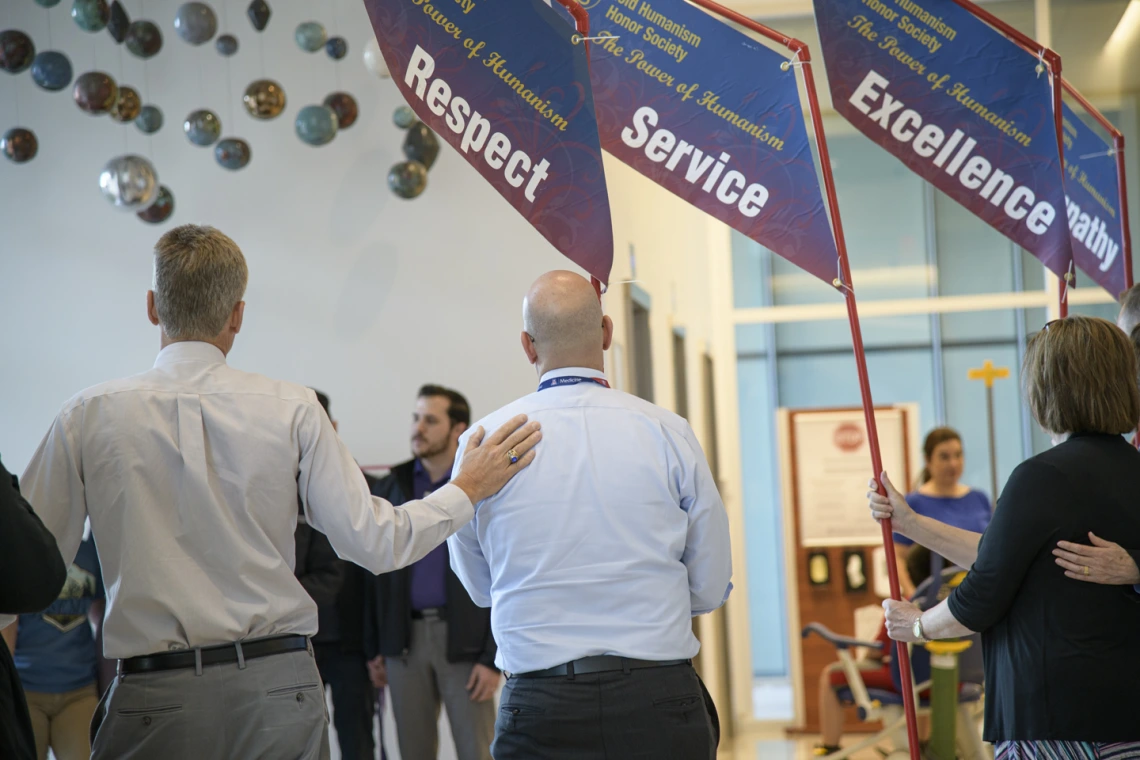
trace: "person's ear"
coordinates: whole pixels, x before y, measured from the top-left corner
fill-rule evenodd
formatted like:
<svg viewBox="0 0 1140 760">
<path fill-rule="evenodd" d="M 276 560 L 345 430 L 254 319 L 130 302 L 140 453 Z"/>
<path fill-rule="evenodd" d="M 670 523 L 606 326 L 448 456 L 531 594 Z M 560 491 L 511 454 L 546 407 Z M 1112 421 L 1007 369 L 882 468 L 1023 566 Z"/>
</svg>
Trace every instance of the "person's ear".
<svg viewBox="0 0 1140 760">
<path fill-rule="evenodd" d="M 604 316 L 602 325 L 603 333 L 603 351 L 609 350 L 612 344 L 613 340 L 614 327 L 612 319 L 608 316 Z"/>
<path fill-rule="evenodd" d="M 240 332 L 243 323 L 245 302 L 240 300 L 235 306 L 231 314 L 230 321 L 230 326 L 232 333 L 236 335 Z"/>
<path fill-rule="evenodd" d="M 537 351 L 534 340 L 527 332 L 523 331 L 521 334 L 521 341 L 522 347 L 528 359 L 529 363 L 533 365 L 537 363 L 538 359 Z"/>
<path fill-rule="evenodd" d="M 155 300 L 155 294 L 153 290 L 147 290 L 147 313 L 149 321 L 157 327 L 160 323 Z"/>
<path fill-rule="evenodd" d="M 452 425 L 451 436 L 454 442 L 458 443 L 459 438 L 461 438 L 468 428 L 468 423 L 457 422 Z"/>
</svg>

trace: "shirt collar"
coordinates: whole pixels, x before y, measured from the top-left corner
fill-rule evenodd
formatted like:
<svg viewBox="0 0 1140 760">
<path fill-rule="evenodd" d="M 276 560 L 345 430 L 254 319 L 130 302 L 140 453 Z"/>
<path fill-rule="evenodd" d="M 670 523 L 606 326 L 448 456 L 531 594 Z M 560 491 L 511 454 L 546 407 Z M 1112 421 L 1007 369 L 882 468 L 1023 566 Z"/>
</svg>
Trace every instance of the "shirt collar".
<svg viewBox="0 0 1140 760">
<path fill-rule="evenodd" d="M 414 458 L 413 471 L 414 475 L 422 478 L 433 486 L 444 484 L 450 481 L 450 474 L 446 474 L 438 481 L 431 481 L 431 476 L 423 465 L 419 457 Z"/>
<path fill-rule="evenodd" d="M 225 356 L 221 350 L 212 344 L 198 341 L 179 341 L 171 344 L 161 350 L 155 361 L 155 367 L 164 366 L 179 363 L 192 362 L 210 364 L 224 364 L 226 360 Z"/>
<path fill-rule="evenodd" d="M 579 367 L 568 367 L 548 371 L 541 376 L 540 380 L 540 384 L 554 378 L 569 377 L 578 377 L 595 378 L 605 380 L 606 378 L 605 373 L 594 369 Z"/>
</svg>

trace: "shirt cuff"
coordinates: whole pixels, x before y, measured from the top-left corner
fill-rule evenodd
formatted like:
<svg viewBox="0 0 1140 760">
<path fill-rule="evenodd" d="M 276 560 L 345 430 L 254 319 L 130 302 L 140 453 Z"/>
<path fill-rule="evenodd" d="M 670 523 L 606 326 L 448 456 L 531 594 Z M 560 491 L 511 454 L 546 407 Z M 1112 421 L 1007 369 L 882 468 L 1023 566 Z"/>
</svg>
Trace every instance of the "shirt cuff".
<svg viewBox="0 0 1140 760">
<path fill-rule="evenodd" d="M 733 584 L 729 582 L 721 602 L 714 607 L 707 609 L 699 609 L 691 611 L 691 616 L 694 617 L 711 613 L 718 609 L 726 603 L 733 589 Z"/>
<path fill-rule="evenodd" d="M 450 483 L 424 498 L 423 501 L 441 509 L 451 516 L 454 522 L 451 534 L 474 518 L 474 507 L 464 490 Z"/>
</svg>

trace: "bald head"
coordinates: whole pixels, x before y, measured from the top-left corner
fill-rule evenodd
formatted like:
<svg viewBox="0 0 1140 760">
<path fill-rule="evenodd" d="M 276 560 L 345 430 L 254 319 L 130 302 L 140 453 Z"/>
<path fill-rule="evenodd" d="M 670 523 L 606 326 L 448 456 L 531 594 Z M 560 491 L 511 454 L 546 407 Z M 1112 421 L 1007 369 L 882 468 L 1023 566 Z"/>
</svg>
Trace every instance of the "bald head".
<svg viewBox="0 0 1140 760">
<path fill-rule="evenodd" d="M 523 306 L 524 348 L 532 362 L 538 365 L 540 372 L 568 366 L 580 366 L 601 369 L 604 353 L 612 335 L 612 323 L 604 316 L 598 296 L 591 283 L 578 274 L 567 271 L 552 271 L 543 275 L 532 285 L 525 298 Z"/>
</svg>

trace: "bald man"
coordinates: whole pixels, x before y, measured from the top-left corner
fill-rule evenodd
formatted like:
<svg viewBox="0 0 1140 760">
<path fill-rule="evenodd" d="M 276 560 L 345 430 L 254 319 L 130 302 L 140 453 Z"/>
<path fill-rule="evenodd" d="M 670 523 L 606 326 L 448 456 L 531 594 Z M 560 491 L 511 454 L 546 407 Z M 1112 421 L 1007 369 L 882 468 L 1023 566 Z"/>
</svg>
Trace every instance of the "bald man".
<svg viewBox="0 0 1140 760">
<path fill-rule="evenodd" d="M 481 420 L 484 427 L 522 412 L 543 425 L 545 444 L 530 468 L 496 496 L 477 503 L 475 519 L 448 542 L 452 567 L 477 605 L 491 607 L 498 667 L 507 673 L 491 751 L 496 760 L 532 759 L 557 760 L 716 758 L 715 711 L 690 662 L 700 647 L 692 632 L 691 617 L 713 611 L 725 601 L 730 590 L 731 564 L 727 515 L 699 443 L 685 419 L 645 401 L 609 388 L 603 372 L 604 351 L 611 345 L 613 326 L 590 283 L 571 272 L 550 272 L 536 281 L 523 302 L 522 348 L 540 378 L 538 390 Z"/>
</svg>

